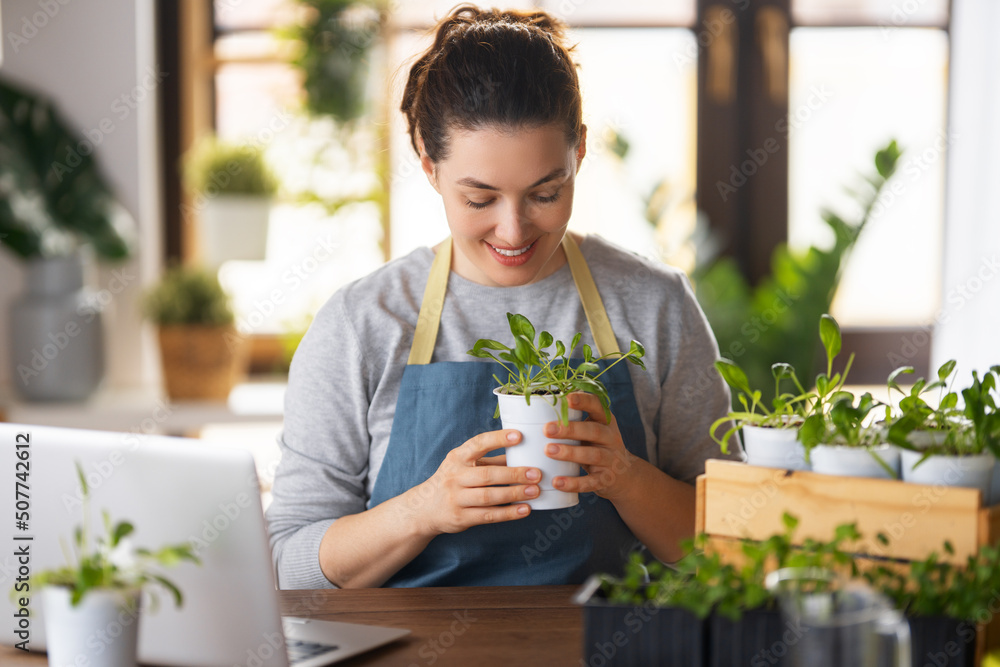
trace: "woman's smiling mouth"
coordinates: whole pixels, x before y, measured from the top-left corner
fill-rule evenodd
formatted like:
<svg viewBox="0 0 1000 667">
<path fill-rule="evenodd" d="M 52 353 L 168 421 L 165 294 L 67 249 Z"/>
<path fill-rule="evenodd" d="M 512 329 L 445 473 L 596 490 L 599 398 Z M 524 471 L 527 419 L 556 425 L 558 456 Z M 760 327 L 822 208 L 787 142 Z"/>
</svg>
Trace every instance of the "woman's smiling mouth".
<svg viewBox="0 0 1000 667">
<path fill-rule="evenodd" d="M 517 266 L 527 262 L 533 253 L 537 240 L 525 246 L 518 248 L 500 248 L 491 244 L 487 243 L 490 248 L 495 259 L 505 266 Z"/>
</svg>

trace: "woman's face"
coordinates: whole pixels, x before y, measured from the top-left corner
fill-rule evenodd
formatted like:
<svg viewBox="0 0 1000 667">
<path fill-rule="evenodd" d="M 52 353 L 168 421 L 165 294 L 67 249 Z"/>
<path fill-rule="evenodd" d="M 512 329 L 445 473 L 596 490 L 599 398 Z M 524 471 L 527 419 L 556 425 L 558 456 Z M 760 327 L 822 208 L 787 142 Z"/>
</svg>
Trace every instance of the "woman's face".
<svg viewBox="0 0 1000 667">
<path fill-rule="evenodd" d="M 568 145 L 562 126 L 549 125 L 530 129 L 455 131 L 450 134 L 450 156 L 434 165 L 425 155 L 421 161 L 431 183 L 442 196 L 454 244 L 452 269 L 466 279 L 488 286 L 516 286 L 529 284 L 549 276 L 566 262 L 560 244 L 571 216 L 575 177 L 585 152 L 585 128 L 578 150 Z"/>
</svg>

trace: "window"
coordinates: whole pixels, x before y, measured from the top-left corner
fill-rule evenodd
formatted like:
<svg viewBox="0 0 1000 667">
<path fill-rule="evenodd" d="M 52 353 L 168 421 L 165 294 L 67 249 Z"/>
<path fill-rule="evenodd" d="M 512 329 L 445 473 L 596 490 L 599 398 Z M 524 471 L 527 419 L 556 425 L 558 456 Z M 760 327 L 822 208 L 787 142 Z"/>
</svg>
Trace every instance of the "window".
<svg viewBox="0 0 1000 667">
<path fill-rule="evenodd" d="M 607 2 L 511 0 L 505 7 L 539 6 L 567 20 L 578 49 L 589 145 L 574 206 L 573 229 L 601 234 L 626 247 L 690 270 L 695 262 L 695 239 L 707 225 L 722 253 L 732 256 L 751 281 L 767 274 L 774 245 L 787 240 L 795 249 L 830 241 L 819 216 L 820 207 L 850 208 L 842 186 L 869 167 L 874 150 L 894 136 L 907 151 L 900 164 L 897 190 L 883 195 L 882 209 L 853 252 L 832 311 L 845 328 L 845 344 L 859 352 L 852 376 L 858 382 L 881 382 L 890 366 L 888 356 L 910 332 L 928 327 L 940 302 L 944 167 L 949 139 L 946 118 L 950 18 L 947 0 L 775 0 L 766 4 L 743 0 L 623 0 Z M 388 137 L 361 134 L 358 142 L 388 147 L 388 208 L 357 204 L 332 215 L 316 207 L 282 205 L 275 210 L 268 262 L 226 265 L 221 275 L 236 291 L 241 316 L 261 321 L 251 333 L 277 333 L 311 313 L 340 285 L 393 258 L 448 234 L 440 200 L 427 183 L 409 143 L 398 105 L 409 63 L 429 44 L 427 30 L 456 4 L 451 0 L 392 2 L 374 63 L 389 75 L 374 124 L 387 123 Z M 272 119 L 298 104 L 302 87 L 271 29 L 292 19 L 296 10 L 292 0 L 216 0 L 200 70 L 212 94 L 200 94 L 208 121 L 224 137 L 254 136 Z M 292 123 L 268 144 L 269 157 L 282 169 L 286 182 L 300 183 L 310 178 L 350 189 L 377 179 L 379 164 L 353 163 L 349 173 L 303 171 L 310 137 L 333 131 L 319 123 Z M 341 252 L 327 263 L 310 256 L 324 238 L 333 238 Z M 909 361 L 926 373 L 931 345 L 926 344 Z M 770 147 L 748 175 L 735 173 L 764 146 Z M 611 148 L 619 136 L 631 147 L 623 160 Z M 719 184 L 741 177 L 733 192 L 721 193 Z M 197 2 L 181 2 L 183 13 L 198 15 Z M 185 118 L 197 118 L 197 112 L 179 104 Z M 277 288 L 284 303 L 268 304 Z M 180 256 L 182 243 L 167 244 Z M 324 157 L 337 164 L 336 149 Z"/>
</svg>

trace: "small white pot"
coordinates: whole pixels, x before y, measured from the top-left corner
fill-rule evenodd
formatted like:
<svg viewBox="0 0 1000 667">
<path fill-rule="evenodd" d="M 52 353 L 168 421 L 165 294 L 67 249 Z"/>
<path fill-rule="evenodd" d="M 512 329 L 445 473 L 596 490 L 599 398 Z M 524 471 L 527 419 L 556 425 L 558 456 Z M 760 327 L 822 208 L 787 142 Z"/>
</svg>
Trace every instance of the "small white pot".
<svg viewBox="0 0 1000 667">
<path fill-rule="evenodd" d="M 814 446 L 811 452 L 812 471 L 828 475 L 891 479 L 898 479 L 900 464 L 900 449 L 894 445 L 882 444 L 869 447 L 858 447 L 828 444 Z M 874 458 L 873 454 L 878 456 L 894 472 L 895 478 Z"/>
<path fill-rule="evenodd" d="M 228 260 L 265 260 L 271 202 L 267 197 L 244 195 L 218 195 L 206 200 L 201 211 L 201 249 L 204 262 L 210 266 L 217 267 Z"/>
<path fill-rule="evenodd" d="M 107 667 L 135 667 L 137 663 L 137 643 L 140 612 L 140 594 L 136 591 L 91 590 L 87 593 L 76 607 L 70 606 L 70 591 L 67 587 L 49 586 L 42 590 L 46 640 L 49 666 L 58 667 L 86 664 Z"/>
<path fill-rule="evenodd" d="M 779 428 L 744 425 L 742 428 L 744 449 L 747 455 L 747 463 L 753 465 L 794 470 L 809 470 L 810 466 L 805 457 L 805 452 L 801 443 L 797 441 L 798 428 Z"/>
<path fill-rule="evenodd" d="M 901 458 L 902 476 L 904 481 L 922 484 L 977 488 L 982 492 L 983 503 L 988 503 L 991 497 L 991 485 L 996 461 L 991 453 L 967 456 L 932 455 L 914 468 L 923 456 L 923 452 L 904 450 Z"/>
<path fill-rule="evenodd" d="M 541 471 L 541 478 L 538 484 L 540 491 L 539 497 L 525 501 L 534 510 L 558 509 L 577 505 L 579 501 L 578 494 L 557 490 L 552 487 L 552 479 L 557 476 L 576 477 L 581 473 L 577 463 L 555 460 L 545 454 L 546 445 L 551 442 L 572 445 L 580 445 L 578 440 L 555 439 L 544 435 L 545 424 L 559 419 L 555 395 L 533 395 L 529 406 L 524 396 L 503 394 L 499 387 L 493 391 L 499 401 L 501 421 L 504 429 L 518 430 L 522 436 L 520 443 L 506 448 L 506 462 L 508 467 L 535 467 Z M 568 415 L 570 421 L 580 421 L 583 417 L 582 411 L 570 409 Z M 561 395 L 558 400 L 565 400 Z"/>
</svg>

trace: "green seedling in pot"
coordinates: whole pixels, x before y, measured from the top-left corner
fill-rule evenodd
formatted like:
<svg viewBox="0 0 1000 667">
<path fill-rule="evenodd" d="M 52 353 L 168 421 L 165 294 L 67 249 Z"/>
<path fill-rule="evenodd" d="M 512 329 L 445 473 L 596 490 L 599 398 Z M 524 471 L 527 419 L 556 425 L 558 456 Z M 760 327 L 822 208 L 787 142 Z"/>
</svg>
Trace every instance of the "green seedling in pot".
<svg viewBox="0 0 1000 667">
<path fill-rule="evenodd" d="M 805 390 L 792 365 L 785 363 L 772 364 L 771 371 L 776 386 L 770 408 L 761 400 L 762 390 L 750 388 L 746 373 L 732 360 L 718 359 L 714 365 L 724 380 L 736 394 L 744 410 L 731 412 L 713 423 L 710 429 L 713 438 L 720 446 L 723 453 L 728 453 L 728 443 L 733 435 L 745 425 L 778 428 L 798 428 L 800 440 L 808 452 L 812 442 L 803 439 L 802 431 L 816 432 L 824 426 L 825 415 L 837 400 L 851 395 L 843 390 L 854 356 L 850 355 L 843 374 L 833 372 L 833 361 L 841 352 L 842 340 L 839 326 L 832 316 L 825 314 L 820 317 L 819 334 L 827 357 L 827 371 L 816 376 L 815 389 Z M 782 381 L 792 381 L 793 391 L 782 391 Z M 720 428 L 730 422 L 734 422 L 720 438 L 717 434 Z"/>
<path fill-rule="evenodd" d="M 635 340 L 631 341 L 628 353 L 614 352 L 597 357 L 587 343 L 582 346 L 582 362 L 573 367 L 570 362 L 570 356 L 580 343 L 583 334 L 577 332 L 568 346 L 562 341 L 555 340 L 548 331 L 536 333 L 536 329 L 525 315 L 506 313 L 514 343 L 512 347 L 491 339 L 479 339 L 468 354 L 478 358 L 493 359 L 509 373 L 506 381 L 494 375 L 503 392 L 512 395 L 523 395 L 529 405 L 532 395 L 564 395 L 579 391 L 598 395 L 607 416 L 610 420 L 610 400 L 606 387 L 598 378 L 618 363 L 625 359 L 645 370 L 642 358 L 645 353 L 643 346 Z M 568 404 L 564 401 L 560 401 L 560 422 L 564 425 L 568 424 Z M 616 359 L 602 370 L 598 362 L 611 358 Z M 493 417 L 500 416 L 498 405 Z"/>
</svg>

